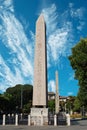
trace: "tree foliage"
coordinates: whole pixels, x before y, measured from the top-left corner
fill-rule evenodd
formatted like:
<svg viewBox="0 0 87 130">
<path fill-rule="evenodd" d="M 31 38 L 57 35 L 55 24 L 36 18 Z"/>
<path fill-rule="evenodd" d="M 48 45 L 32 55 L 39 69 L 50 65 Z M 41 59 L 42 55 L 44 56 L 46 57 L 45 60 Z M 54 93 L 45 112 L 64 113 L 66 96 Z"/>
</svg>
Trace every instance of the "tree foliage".
<svg viewBox="0 0 87 130">
<path fill-rule="evenodd" d="M 74 111 L 80 112 L 81 107 L 80 102 L 77 96 L 76 98 L 73 105 L 74 105 Z"/>
<path fill-rule="evenodd" d="M 66 103 L 66 107 L 67 111 L 75 110 L 74 109 L 75 96 L 69 96 Z"/>
<path fill-rule="evenodd" d="M 82 38 L 76 46 L 72 48 L 72 54 L 73 55 L 69 56 L 69 58 L 71 65 L 75 72 L 75 77 L 78 81 L 80 87 L 79 89 L 78 98 L 80 102 L 81 106 L 83 106 L 83 104 L 86 108 L 87 104 L 87 38 L 83 39 Z"/>
<path fill-rule="evenodd" d="M 55 110 L 55 100 L 49 100 L 48 103 L 48 107 L 50 112 L 54 112 Z"/>
<path fill-rule="evenodd" d="M 8 112 L 12 113 L 10 112 L 15 112 L 21 110 L 21 100 L 22 100 L 23 110 L 25 110 L 25 106 L 29 111 L 31 105 L 32 97 L 33 89 L 32 85 L 24 84 L 26 85 L 17 84 L 19 85 L 17 85 L 13 87 L 8 88 L 5 93 L 0 96 L 0 104 L 3 104 L 0 106 L 0 110 L 4 110 L 2 111 L 10 113 Z M 21 97 L 22 95 L 22 98 Z"/>
<path fill-rule="evenodd" d="M 9 99 L 5 97 L 2 95 L 0 95 L 0 113 L 7 112 L 5 111 L 9 110 L 9 103 L 10 105 Z"/>
</svg>

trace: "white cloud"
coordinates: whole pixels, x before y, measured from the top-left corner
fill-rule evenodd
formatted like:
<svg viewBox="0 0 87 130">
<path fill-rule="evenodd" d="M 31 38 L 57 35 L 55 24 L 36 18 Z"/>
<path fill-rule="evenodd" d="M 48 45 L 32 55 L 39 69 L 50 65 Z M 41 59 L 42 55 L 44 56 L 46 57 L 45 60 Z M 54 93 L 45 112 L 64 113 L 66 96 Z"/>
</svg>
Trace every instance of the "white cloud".
<svg viewBox="0 0 87 130">
<path fill-rule="evenodd" d="M 83 28 L 85 24 L 85 22 L 81 21 L 79 21 L 79 26 L 78 24 L 77 29 L 81 31 Z"/>
<path fill-rule="evenodd" d="M 69 7 L 72 8 L 73 7 L 73 3 L 69 3 Z"/>
<path fill-rule="evenodd" d="M 12 5 L 12 0 L 4 0 L 4 1 L 1 5 L 2 9 L 0 15 L 0 21 L 2 21 L 2 24 L 0 26 L 0 38 L 2 41 L 3 46 L 9 51 L 5 53 L 9 55 L 4 58 L 1 54 L 0 59 L 0 78 L 1 80 L 0 85 L 0 89 L 5 90 L 7 87 L 17 85 L 15 84 L 22 83 L 20 84 L 29 83 L 33 83 L 33 56 L 34 36 L 33 32 L 30 32 L 30 34 L 31 38 L 29 39 L 27 38 L 24 27 L 22 25 L 19 21 L 11 11 L 15 12 L 14 11 L 13 4 Z M 0 50 L 0 51 L 4 51 L 2 50 Z"/>
<path fill-rule="evenodd" d="M 8 66 L 7 64 L 6 66 L 6 63 L 1 55 L 0 56 L 0 80 L 1 78 L 0 85 L 0 89 L 3 90 L 4 90 L 9 87 L 12 86 L 17 85 L 15 84 L 19 83 L 23 84 L 24 83 L 23 76 L 22 78 L 21 73 L 18 68 L 15 68 L 15 75 Z"/>
<path fill-rule="evenodd" d="M 85 8 L 82 7 L 78 8 L 75 9 L 74 6 L 74 4 L 70 3 L 69 5 L 70 9 L 70 13 L 71 17 L 75 20 L 78 20 L 77 30 L 80 31 L 82 30 L 85 24 L 84 19 L 84 14 Z"/>
<path fill-rule="evenodd" d="M 14 12 L 13 5 L 13 0 L 0 0 L 0 8 L 1 10 L 0 11 L 5 10 L 3 11 L 7 11 Z"/>
<path fill-rule="evenodd" d="M 54 80 L 50 80 L 48 84 L 48 91 L 51 92 L 55 92 L 55 85 L 56 87 L 55 82 Z"/>
<path fill-rule="evenodd" d="M 73 81 L 75 76 L 74 71 L 73 73 L 69 73 L 69 79 L 67 80 L 72 81 Z"/>
<path fill-rule="evenodd" d="M 49 36 L 48 42 L 50 49 L 50 51 L 55 62 L 58 58 L 59 60 L 59 56 L 65 52 L 65 47 L 64 47 L 66 44 L 67 32 L 61 32 L 63 31 L 59 32 L 58 29 L 56 32 Z"/>
<path fill-rule="evenodd" d="M 83 18 L 83 16 L 84 8 L 79 8 L 77 9 L 71 8 L 70 13 L 71 11 L 71 16 L 74 17 L 81 19 Z"/>
<path fill-rule="evenodd" d="M 73 94 L 73 92 L 68 92 L 67 94 L 68 96 L 72 96 Z"/>
<path fill-rule="evenodd" d="M 47 27 L 47 38 L 48 36 L 47 41 L 48 56 L 48 66 L 49 68 L 51 63 L 49 63 L 50 62 L 55 62 L 56 64 L 60 62 L 60 57 L 62 56 L 66 56 L 68 51 L 66 50 L 69 50 L 71 47 L 71 41 L 68 39 L 71 38 L 72 25 L 71 23 L 67 21 L 66 23 L 64 22 L 62 22 L 62 27 L 60 27 L 62 28 L 58 27 L 58 21 L 60 20 L 60 16 L 58 14 L 56 10 L 56 6 L 55 4 L 51 4 L 53 5 L 49 8 L 42 10 L 42 12 L 44 15 Z M 68 43 L 68 47 L 67 45 Z"/>
<path fill-rule="evenodd" d="M 47 26 L 47 33 L 49 34 L 53 32 L 56 28 L 57 22 L 56 20 L 58 16 L 57 17 L 56 9 L 56 5 L 54 4 L 52 4 L 52 6 L 48 8 L 42 10 L 42 12 L 44 15 Z"/>
</svg>

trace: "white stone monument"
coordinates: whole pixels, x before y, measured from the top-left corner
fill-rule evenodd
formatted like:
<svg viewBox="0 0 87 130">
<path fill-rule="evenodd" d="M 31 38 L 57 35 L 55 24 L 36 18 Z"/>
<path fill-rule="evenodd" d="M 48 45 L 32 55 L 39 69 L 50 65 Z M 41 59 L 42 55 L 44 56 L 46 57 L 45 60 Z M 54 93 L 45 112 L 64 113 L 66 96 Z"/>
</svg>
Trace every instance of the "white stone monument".
<svg viewBox="0 0 87 130">
<path fill-rule="evenodd" d="M 47 67 L 46 62 L 47 61 L 46 58 L 46 30 L 44 18 L 42 14 L 41 14 L 38 19 L 36 23 L 36 39 L 35 52 L 34 69 L 34 80 L 33 97 L 33 104 L 32 102 L 33 108 L 31 108 L 31 124 L 34 125 L 42 125 L 42 124 L 44 125 L 48 123 L 48 116 L 47 99 L 47 75 L 46 71 Z"/>
</svg>

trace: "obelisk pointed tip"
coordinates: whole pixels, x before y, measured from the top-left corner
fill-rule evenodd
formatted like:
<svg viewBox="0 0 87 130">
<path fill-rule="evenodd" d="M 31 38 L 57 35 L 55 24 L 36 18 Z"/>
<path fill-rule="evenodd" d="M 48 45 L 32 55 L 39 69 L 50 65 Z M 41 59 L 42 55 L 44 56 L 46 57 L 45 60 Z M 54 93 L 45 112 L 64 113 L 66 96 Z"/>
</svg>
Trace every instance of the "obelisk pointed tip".
<svg viewBox="0 0 87 130">
<path fill-rule="evenodd" d="M 44 15 L 41 13 L 37 21 L 37 22 L 42 21 L 44 22 L 45 20 L 44 19 Z"/>
<path fill-rule="evenodd" d="M 44 20 L 44 15 L 41 13 L 39 17 L 39 18 L 43 18 Z"/>
</svg>

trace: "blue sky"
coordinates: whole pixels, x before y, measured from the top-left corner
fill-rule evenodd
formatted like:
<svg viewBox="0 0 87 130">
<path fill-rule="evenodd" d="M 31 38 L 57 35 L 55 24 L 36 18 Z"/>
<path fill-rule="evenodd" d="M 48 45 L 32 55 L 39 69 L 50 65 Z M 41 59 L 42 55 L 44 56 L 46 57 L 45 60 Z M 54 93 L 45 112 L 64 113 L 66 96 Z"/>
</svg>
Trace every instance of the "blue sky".
<svg viewBox="0 0 87 130">
<path fill-rule="evenodd" d="M 47 59 L 48 81 L 48 90 L 50 91 L 54 91 L 55 93 L 55 71 L 58 70 L 59 90 L 60 95 L 64 96 L 73 95 L 77 95 L 78 90 L 79 88 L 78 83 L 79 82 L 74 79 L 74 72 L 71 67 L 69 61 L 67 57 L 71 54 L 71 48 L 77 44 L 81 37 L 85 38 L 87 35 L 87 7 L 86 9 L 87 1 L 85 0 L 77 0 L 79 1 L 73 0 L 39 0 L 0 0 L 0 92 L 2 92 L 6 90 L 6 88 L 14 86 L 17 84 L 32 84 L 33 86 L 33 78 L 34 58 L 35 36 L 35 27 L 36 21 L 40 14 L 41 12 L 42 14 L 43 12 L 46 23 L 47 31 L 46 29 L 47 41 Z"/>
</svg>

